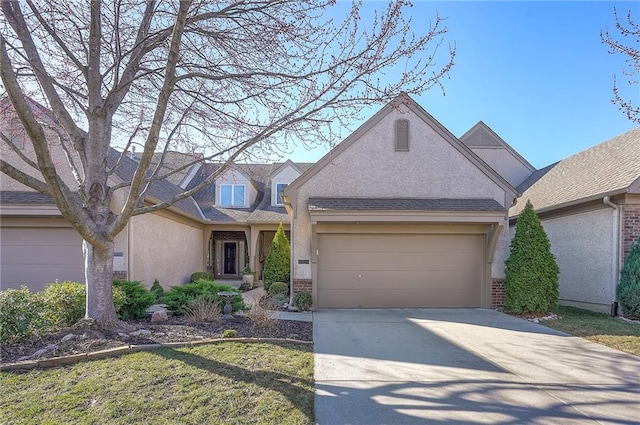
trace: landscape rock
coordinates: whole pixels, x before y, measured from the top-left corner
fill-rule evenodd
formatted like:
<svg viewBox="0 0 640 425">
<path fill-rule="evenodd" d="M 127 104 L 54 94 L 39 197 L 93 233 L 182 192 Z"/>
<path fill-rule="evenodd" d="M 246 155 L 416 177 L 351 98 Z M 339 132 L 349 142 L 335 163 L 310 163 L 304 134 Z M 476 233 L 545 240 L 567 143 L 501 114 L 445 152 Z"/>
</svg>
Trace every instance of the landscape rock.
<svg viewBox="0 0 640 425">
<path fill-rule="evenodd" d="M 168 317 L 167 310 L 158 310 L 152 313 L 151 322 L 160 322 L 167 321 Z"/>
<path fill-rule="evenodd" d="M 140 329 L 140 330 L 132 332 L 130 335 L 133 336 L 142 336 L 151 335 L 152 332 L 149 330 L 144 329 Z"/>
<path fill-rule="evenodd" d="M 61 340 L 61 342 L 65 342 L 70 341 L 77 339 L 77 335 L 73 334 L 66 334 Z"/>
</svg>

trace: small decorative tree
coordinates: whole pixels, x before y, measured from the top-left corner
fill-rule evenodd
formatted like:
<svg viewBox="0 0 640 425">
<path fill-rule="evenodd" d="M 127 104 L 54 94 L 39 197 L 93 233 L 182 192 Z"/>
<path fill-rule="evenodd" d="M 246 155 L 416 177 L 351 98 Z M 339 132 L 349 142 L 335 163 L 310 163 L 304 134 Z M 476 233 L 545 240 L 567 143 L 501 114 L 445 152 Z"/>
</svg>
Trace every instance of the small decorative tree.
<svg viewBox="0 0 640 425">
<path fill-rule="evenodd" d="M 263 286 L 267 292 L 273 282 L 283 282 L 288 283 L 290 280 L 290 247 L 289 242 L 285 234 L 282 224 L 280 224 L 272 242 L 265 263 L 263 271 Z"/>
<path fill-rule="evenodd" d="M 546 312 L 555 307 L 558 300 L 558 282 L 559 268 L 550 249 L 550 243 L 541 223 L 533 209 L 532 202 L 528 201 L 516 223 L 516 233 L 510 244 L 510 255 L 506 261 L 505 298 L 504 309 L 516 313 Z"/>
<path fill-rule="evenodd" d="M 624 315 L 635 318 L 640 318 L 640 237 L 631 248 L 625 259 L 623 267 L 621 271 L 621 277 L 616 289 L 616 293 L 618 301 L 622 309 Z"/>
</svg>

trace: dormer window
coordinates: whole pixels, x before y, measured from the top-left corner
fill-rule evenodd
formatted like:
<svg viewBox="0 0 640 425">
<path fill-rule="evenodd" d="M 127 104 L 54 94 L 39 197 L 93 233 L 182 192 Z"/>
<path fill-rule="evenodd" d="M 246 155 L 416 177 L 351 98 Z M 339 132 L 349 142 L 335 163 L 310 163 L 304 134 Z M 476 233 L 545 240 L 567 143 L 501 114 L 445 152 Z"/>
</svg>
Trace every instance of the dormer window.
<svg viewBox="0 0 640 425">
<path fill-rule="evenodd" d="M 400 119 L 395 122 L 395 152 L 405 152 L 409 151 L 409 121 L 404 119 Z"/>
<path fill-rule="evenodd" d="M 245 198 L 245 185 L 231 184 L 221 184 L 220 187 L 220 198 L 219 205 L 225 207 L 246 207 Z"/>
<path fill-rule="evenodd" d="M 277 183 L 276 186 L 276 205 L 280 206 L 284 205 L 284 200 L 283 202 L 282 195 L 284 190 L 288 185 L 289 184 L 281 183 Z"/>
</svg>

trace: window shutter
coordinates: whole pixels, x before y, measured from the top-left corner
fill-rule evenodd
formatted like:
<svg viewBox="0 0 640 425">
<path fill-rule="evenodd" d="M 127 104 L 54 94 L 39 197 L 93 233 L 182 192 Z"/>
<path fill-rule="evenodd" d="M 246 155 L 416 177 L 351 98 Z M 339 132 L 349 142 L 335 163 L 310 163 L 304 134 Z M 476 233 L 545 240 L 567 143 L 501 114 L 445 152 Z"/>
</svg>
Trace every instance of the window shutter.
<svg viewBox="0 0 640 425">
<path fill-rule="evenodd" d="M 409 151 L 409 121 L 404 119 L 400 119 L 395 122 L 395 152 Z"/>
</svg>

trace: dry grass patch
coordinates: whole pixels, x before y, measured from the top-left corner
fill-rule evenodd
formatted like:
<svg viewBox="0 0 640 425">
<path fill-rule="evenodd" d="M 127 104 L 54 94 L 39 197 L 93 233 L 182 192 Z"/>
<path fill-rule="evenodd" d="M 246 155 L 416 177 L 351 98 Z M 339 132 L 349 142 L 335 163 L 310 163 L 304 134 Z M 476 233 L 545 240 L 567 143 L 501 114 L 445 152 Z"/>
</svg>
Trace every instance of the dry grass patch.
<svg viewBox="0 0 640 425">
<path fill-rule="evenodd" d="M 572 307 L 563 307 L 559 307 L 555 312 L 562 317 L 561 319 L 544 321 L 540 322 L 540 324 L 604 345 L 639 356 L 640 356 L 640 323 L 634 322 L 628 322 L 621 319 L 604 314 Z"/>
<path fill-rule="evenodd" d="M 45 423 L 104 424 L 145 423 L 162 424 L 182 423 L 187 424 L 215 423 L 234 424 L 314 424 L 313 348 L 309 345 L 295 344 L 244 344 L 230 343 L 175 349 L 160 349 L 150 352 L 141 352 L 117 358 L 81 363 L 62 368 L 29 371 L 25 373 L 0 373 L 0 418 L 2 423 L 38 424 Z"/>
</svg>

